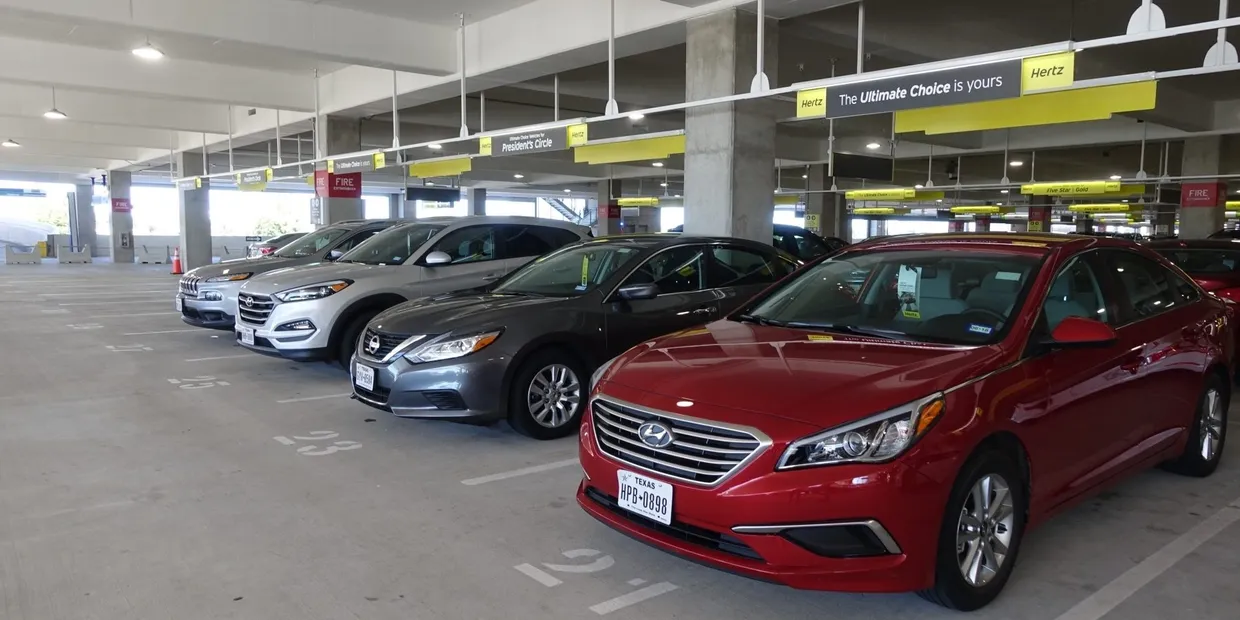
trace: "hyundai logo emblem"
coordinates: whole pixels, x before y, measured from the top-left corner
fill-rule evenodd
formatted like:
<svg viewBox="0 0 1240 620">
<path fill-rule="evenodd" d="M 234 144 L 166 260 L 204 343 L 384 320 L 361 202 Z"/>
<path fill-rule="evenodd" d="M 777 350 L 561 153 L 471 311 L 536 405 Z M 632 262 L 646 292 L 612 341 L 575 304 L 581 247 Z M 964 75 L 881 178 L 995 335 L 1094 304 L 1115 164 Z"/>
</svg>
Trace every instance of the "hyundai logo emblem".
<svg viewBox="0 0 1240 620">
<path fill-rule="evenodd" d="M 641 441 L 647 445 L 654 448 L 664 448 L 670 445 L 674 441 L 674 436 L 669 428 L 658 422 L 648 422 L 639 427 L 638 434 Z"/>
<path fill-rule="evenodd" d="M 247 307 L 252 307 L 254 303 L 254 299 L 251 297 L 246 297 L 242 299 L 242 301 Z"/>
<path fill-rule="evenodd" d="M 365 348 L 367 352 L 372 355 L 378 352 L 381 346 L 381 342 L 379 336 L 372 336 L 366 343 Z"/>
</svg>

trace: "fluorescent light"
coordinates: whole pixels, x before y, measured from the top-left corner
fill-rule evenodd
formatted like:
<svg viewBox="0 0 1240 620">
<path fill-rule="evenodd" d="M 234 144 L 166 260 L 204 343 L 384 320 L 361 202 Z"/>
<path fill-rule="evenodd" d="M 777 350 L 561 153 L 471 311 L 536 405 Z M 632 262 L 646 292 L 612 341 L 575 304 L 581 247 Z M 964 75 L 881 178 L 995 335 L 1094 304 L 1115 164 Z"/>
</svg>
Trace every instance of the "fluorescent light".
<svg viewBox="0 0 1240 620">
<path fill-rule="evenodd" d="M 654 162 L 652 165 L 655 167 L 661 168 L 664 167 L 664 163 L 662 162 Z"/>
<path fill-rule="evenodd" d="M 925 185 L 921 184 L 917 184 L 913 187 L 916 189 L 923 189 Z"/>
<path fill-rule="evenodd" d="M 631 120 L 637 121 L 641 120 L 645 118 L 645 115 L 641 113 L 635 113 L 628 115 Z"/>
<path fill-rule="evenodd" d="M 428 148 L 432 150 L 438 150 L 442 148 L 442 145 L 441 145 L 437 143 L 433 143 L 428 145 Z"/>
<path fill-rule="evenodd" d="M 1111 175 L 1109 179 L 1114 181 L 1123 179 L 1121 175 Z"/>
<path fill-rule="evenodd" d="M 0 145 L 1 146 L 9 148 L 16 148 L 22 146 L 18 143 L 10 139 L 3 141 Z"/>
<path fill-rule="evenodd" d="M 162 59 L 164 57 L 164 53 L 152 45 L 149 42 L 144 45 L 137 47 L 132 50 L 133 55 L 145 60 L 153 61 Z"/>
<path fill-rule="evenodd" d="M 938 199 L 937 198 L 936 203 L 942 203 L 943 201 L 943 199 Z"/>
<path fill-rule="evenodd" d="M 526 176 L 522 174 L 513 174 L 514 179 L 522 179 Z"/>
<path fill-rule="evenodd" d="M 881 144 L 874 142 L 873 142 L 866 145 L 866 148 L 872 150 L 876 150 L 880 148 L 881 148 Z"/>
<path fill-rule="evenodd" d="M 683 196 L 680 194 L 675 194 L 674 197 L 676 198 L 680 198 Z"/>
<path fill-rule="evenodd" d="M 435 185 L 434 182 L 429 181 L 425 181 L 427 182 L 424 182 L 424 186 L 433 186 Z"/>
<path fill-rule="evenodd" d="M 664 182 L 665 183 L 660 183 L 660 187 L 664 187 L 664 188 L 668 187 L 668 183 Z"/>
<path fill-rule="evenodd" d="M 1023 166 L 1024 162 L 1020 160 L 1013 160 L 1009 163 L 1011 167 L 1019 167 Z"/>
<path fill-rule="evenodd" d="M 67 118 L 66 114 L 53 107 L 53 108 L 45 112 L 44 112 L 43 116 L 48 119 L 55 120 L 62 120 Z"/>
<path fill-rule="evenodd" d="M 801 178 L 804 179 L 808 179 L 808 174 L 803 174 Z"/>
<path fill-rule="evenodd" d="M 572 190 L 567 188 L 566 188 L 562 190 L 566 193 L 571 193 Z"/>
<path fill-rule="evenodd" d="M 1010 190 L 1008 190 L 1004 189 L 1006 190 L 1001 190 L 1000 194 L 1005 194 L 1005 195 L 1010 193 Z"/>
</svg>

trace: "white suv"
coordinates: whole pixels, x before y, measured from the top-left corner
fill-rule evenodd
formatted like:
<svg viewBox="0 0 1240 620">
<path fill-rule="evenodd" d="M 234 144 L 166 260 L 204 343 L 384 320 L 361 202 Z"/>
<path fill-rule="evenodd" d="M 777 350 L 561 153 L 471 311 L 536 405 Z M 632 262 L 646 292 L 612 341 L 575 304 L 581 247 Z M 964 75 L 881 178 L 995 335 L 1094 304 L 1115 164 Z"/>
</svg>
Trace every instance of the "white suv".
<svg viewBox="0 0 1240 620">
<path fill-rule="evenodd" d="M 361 331 L 375 314 L 411 299 L 487 285 L 541 255 L 590 236 L 588 227 L 553 220 L 522 217 L 471 216 L 460 218 L 435 218 L 419 220 L 384 230 L 332 263 L 272 272 L 254 277 L 243 285 L 237 295 L 236 338 L 243 346 L 260 353 L 302 361 L 336 361 L 347 368 Z"/>
</svg>

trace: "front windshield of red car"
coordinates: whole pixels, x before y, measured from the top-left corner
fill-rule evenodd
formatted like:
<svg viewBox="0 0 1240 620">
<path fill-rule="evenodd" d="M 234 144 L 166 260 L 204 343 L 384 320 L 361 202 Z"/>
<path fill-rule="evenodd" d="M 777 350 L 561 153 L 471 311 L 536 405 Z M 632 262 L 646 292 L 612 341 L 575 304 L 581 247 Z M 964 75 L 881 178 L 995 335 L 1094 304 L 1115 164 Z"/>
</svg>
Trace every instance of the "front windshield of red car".
<svg viewBox="0 0 1240 620">
<path fill-rule="evenodd" d="M 990 344 L 1000 340 L 1016 314 L 1040 265 L 1039 257 L 1022 254 L 962 249 L 927 249 L 886 251 L 850 252 L 813 266 L 760 301 L 736 319 L 764 324 L 901 340 L 971 345 Z"/>
</svg>

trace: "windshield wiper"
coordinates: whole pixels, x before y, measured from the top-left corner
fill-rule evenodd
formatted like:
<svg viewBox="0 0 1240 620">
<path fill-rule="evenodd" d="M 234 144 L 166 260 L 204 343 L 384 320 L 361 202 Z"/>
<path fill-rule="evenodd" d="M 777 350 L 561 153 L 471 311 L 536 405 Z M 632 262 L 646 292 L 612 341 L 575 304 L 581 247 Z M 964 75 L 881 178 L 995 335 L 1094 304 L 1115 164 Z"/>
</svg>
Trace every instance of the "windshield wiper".
<svg viewBox="0 0 1240 620">
<path fill-rule="evenodd" d="M 920 339 L 906 333 L 893 330 L 887 330 L 872 328 L 867 328 L 849 325 L 841 325 L 810 323 L 793 323 L 788 326 L 827 331 L 893 340 L 911 340 L 916 341 Z"/>
<path fill-rule="evenodd" d="M 742 314 L 736 316 L 736 319 L 742 322 L 756 323 L 763 326 L 786 327 L 795 326 L 786 322 L 776 320 L 750 314 Z"/>
</svg>

